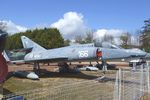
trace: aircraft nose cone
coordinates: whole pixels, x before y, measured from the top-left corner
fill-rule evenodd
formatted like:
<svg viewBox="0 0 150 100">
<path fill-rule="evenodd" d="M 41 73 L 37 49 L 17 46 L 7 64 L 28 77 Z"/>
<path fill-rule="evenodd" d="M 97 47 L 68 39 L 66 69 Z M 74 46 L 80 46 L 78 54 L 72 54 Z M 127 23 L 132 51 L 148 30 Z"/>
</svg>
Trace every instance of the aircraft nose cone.
<svg viewBox="0 0 150 100">
<path fill-rule="evenodd" d="M 132 49 L 131 52 L 130 52 L 133 57 L 142 57 L 146 56 L 147 53 L 139 49 Z"/>
<path fill-rule="evenodd" d="M 139 55 L 144 56 L 147 54 L 147 53 L 141 50 L 140 52 L 139 50 Z"/>
<path fill-rule="evenodd" d="M 150 60 L 150 53 L 147 53 L 146 58 L 149 58 Z"/>
<path fill-rule="evenodd" d="M 34 73 L 35 72 L 30 72 L 27 76 L 27 78 L 37 80 L 35 79 L 39 79 L 39 76 Z"/>
</svg>

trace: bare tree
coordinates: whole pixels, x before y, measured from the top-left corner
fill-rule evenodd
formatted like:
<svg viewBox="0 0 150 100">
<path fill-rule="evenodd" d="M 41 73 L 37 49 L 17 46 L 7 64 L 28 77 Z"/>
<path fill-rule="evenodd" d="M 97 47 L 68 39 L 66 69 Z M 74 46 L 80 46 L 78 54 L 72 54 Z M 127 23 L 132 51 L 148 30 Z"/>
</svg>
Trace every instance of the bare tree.
<svg viewBox="0 0 150 100">
<path fill-rule="evenodd" d="M 83 37 L 84 36 L 78 35 L 76 35 L 75 38 L 75 42 L 78 43 L 82 44 L 86 42 L 85 41 Z"/>
<path fill-rule="evenodd" d="M 95 40 L 93 39 L 94 35 L 93 37 L 94 30 L 88 30 L 86 33 L 85 42 L 87 43 L 91 43 Z"/>
<path fill-rule="evenodd" d="M 141 46 L 140 41 L 141 30 L 136 30 L 134 37 L 134 41 L 132 43 L 133 46 L 140 47 Z"/>
<path fill-rule="evenodd" d="M 102 39 L 102 42 L 108 42 L 113 43 L 114 41 L 114 37 L 113 36 L 109 34 L 105 34 Z"/>
<path fill-rule="evenodd" d="M 122 40 L 121 46 L 124 48 L 129 48 L 129 47 L 131 44 L 131 34 L 127 32 L 128 33 L 123 33 L 120 37 L 121 42 Z"/>
</svg>

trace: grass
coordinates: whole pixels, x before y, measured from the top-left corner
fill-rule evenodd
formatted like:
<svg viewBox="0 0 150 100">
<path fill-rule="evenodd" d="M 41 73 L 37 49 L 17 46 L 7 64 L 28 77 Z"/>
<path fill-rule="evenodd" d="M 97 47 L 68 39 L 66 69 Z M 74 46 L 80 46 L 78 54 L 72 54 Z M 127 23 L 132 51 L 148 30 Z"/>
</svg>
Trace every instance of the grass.
<svg viewBox="0 0 150 100">
<path fill-rule="evenodd" d="M 51 72 L 43 70 L 43 73 L 41 73 L 40 78 L 40 80 L 33 81 L 33 80 L 19 78 L 13 77 L 9 78 L 5 83 L 3 87 L 4 87 L 4 94 L 15 93 L 19 95 L 22 95 L 27 98 L 27 100 L 33 99 L 40 100 L 44 100 L 48 99 L 53 100 L 92 100 L 98 99 L 103 100 L 112 100 L 113 98 L 114 86 L 116 74 L 116 70 L 107 71 L 105 74 L 106 78 L 101 81 L 95 81 L 94 79 L 96 78 L 104 75 L 102 71 L 82 71 L 82 73 L 63 73 Z M 139 100 L 148 100 L 150 99 L 150 95 L 148 94 L 147 94 L 140 98 L 142 99 Z M 128 74 L 125 76 L 129 78 L 128 79 L 132 81 L 132 78 L 131 80 Z M 129 84 L 130 87 L 133 84 Z M 129 87 L 128 88 L 130 89 L 127 90 L 133 89 Z"/>
<path fill-rule="evenodd" d="M 149 93 L 145 95 L 140 98 L 140 100 L 150 100 L 150 94 Z"/>
<path fill-rule="evenodd" d="M 26 79 L 21 79 L 13 77 L 11 77 L 11 78 L 7 80 L 3 86 L 4 90 L 5 91 L 3 91 L 5 96 L 5 94 L 14 93 L 20 91 L 25 91 L 37 88 L 38 87 L 42 87 L 42 85 L 38 82 Z"/>
<path fill-rule="evenodd" d="M 4 95 L 12 93 L 19 93 L 26 91 L 30 91 L 29 93 L 33 90 L 37 90 L 37 89 L 41 90 L 32 94 L 37 97 L 41 96 L 41 98 L 48 97 L 48 95 L 52 95 L 50 96 L 58 99 L 57 100 L 61 99 L 63 98 L 58 96 L 60 96 L 60 92 L 61 90 L 61 95 L 67 95 L 68 99 L 70 98 L 74 98 L 74 100 L 80 99 L 92 94 L 93 96 L 97 94 L 102 94 L 105 96 L 102 92 L 104 91 L 102 90 L 107 90 L 104 92 L 110 92 L 110 90 L 112 94 L 113 88 L 113 84 L 112 86 L 105 83 L 98 83 L 100 82 L 94 83 L 96 82 L 91 79 L 94 79 L 98 77 L 103 75 L 102 71 L 96 71 L 98 72 L 92 71 L 84 71 L 81 73 L 65 73 L 67 74 L 51 73 L 41 74 L 41 76 L 40 80 L 34 80 L 24 79 L 20 78 L 12 77 L 7 80 L 3 86 L 4 90 Z M 115 74 L 116 71 L 109 71 L 105 74 L 109 76 Z M 83 82 L 83 84 L 78 84 L 79 82 Z M 82 95 L 78 98 L 76 98 L 80 95 Z M 105 88 L 110 87 L 107 89 Z M 89 99 L 87 98 L 86 98 L 87 100 Z M 39 94 L 40 92 L 40 95 Z M 42 94 L 44 95 L 41 95 Z"/>
</svg>

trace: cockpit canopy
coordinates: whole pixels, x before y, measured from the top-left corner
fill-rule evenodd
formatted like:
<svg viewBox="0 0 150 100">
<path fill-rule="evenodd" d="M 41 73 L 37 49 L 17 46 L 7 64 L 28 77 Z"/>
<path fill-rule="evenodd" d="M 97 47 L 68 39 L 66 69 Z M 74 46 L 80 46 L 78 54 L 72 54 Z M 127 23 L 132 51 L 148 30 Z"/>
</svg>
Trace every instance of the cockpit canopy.
<svg viewBox="0 0 150 100">
<path fill-rule="evenodd" d="M 94 43 L 95 47 L 100 47 L 113 49 L 122 49 L 120 46 L 112 44 L 108 42 L 96 42 Z"/>
</svg>

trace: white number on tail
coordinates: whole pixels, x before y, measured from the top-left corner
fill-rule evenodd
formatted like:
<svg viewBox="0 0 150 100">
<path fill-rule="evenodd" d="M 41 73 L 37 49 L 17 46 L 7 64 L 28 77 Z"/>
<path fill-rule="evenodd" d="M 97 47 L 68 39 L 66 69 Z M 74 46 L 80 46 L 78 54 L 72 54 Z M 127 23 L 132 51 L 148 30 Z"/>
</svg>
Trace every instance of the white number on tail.
<svg viewBox="0 0 150 100">
<path fill-rule="evenodd" d="M 79 54 L 80 59 L 82 57 L 88 57 L 88 51 L 80 51 L 78 52 Z"/>
</svg>

